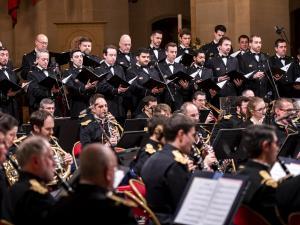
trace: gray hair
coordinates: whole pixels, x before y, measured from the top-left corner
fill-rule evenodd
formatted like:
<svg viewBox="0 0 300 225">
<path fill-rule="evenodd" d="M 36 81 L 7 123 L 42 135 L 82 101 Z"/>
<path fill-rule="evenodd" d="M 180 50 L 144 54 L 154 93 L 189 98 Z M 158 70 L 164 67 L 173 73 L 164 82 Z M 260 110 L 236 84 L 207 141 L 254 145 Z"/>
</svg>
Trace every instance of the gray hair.
<svg viewBox="0 0 300 225">
<path fill-rule="evenodd" d="M 46 51 L 38 51 L 36 54 L 36 58 L 40 58 L 43 53 L 47 53 L 49 57 L 49 51 L 45 50 Z"/>
<path fill-rule="evenodd" d="M 44 138 L 39 136 L 34 136 L 27 138 L 19 147 L 16 153 L 17 160 L 21 168 L 23 168 L 30 160 L 33 155 L 40 155 L 46 151 L 47 149 L 47 145 L 48 141 Z"/>
</svg>

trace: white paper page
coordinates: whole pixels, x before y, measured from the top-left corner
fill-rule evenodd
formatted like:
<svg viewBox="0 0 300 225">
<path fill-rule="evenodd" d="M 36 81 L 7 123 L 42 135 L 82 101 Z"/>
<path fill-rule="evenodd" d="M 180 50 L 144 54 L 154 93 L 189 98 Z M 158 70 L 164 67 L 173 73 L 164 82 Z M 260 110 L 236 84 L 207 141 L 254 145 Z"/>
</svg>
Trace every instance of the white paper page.
<svg viewBox="0 0 300 225">
<path fill-rule="evenodd" d="M 300 77 L 299 77 L 294 81 L 296 82 L 300 82 Z"/>
<path fill-rule="evenodd" d="M 69 79 L 72 75 L 72 74 L 68 76 L 61 81 L 63 82 L 61 83 L 66 84 Z"/>
<path fill-rule="evenodd" d="M 232 57 L 236 57 L 241 51 L 239 51 L 241 50 L 237 51 L 231 54 L 230 56 Z"/>
<path fill-rule="evenodd" d="M 136 80 L 138 76 L 136 76 L 127 82 L 131 85 L 134 81 L 135 80 Z"/>
<path fill-rule="evenodd" d="M 117 169 L 115 172 L 114 179 L 113 187 L 116 188 L 117 188 L 120 183 L 124 177 L 125 176 L 125 172 L 122 170 Z"/>
<path fill-rule="evenodd" d="M 295 176 L 300 175 L 300 164 L 292 163 L 288 164 L 286 164 L 287 169 L 289 170 L 291 174 Z"/>
<path fill-rule="evenodd" d="M 183 55 L 178 56 L 177 59 L 176 57 L 174 61 L 177 63 L 179 63 Z"/>
<path fill-rule="evenodd" d="M 287 72 L 291 65 L 291 63 L 288 64 L 280 68 L 282 70 L 286 72 Z"/>
<path fill-rule="evenodd" d="M 198 69 L 198 70 L 190 75 L 193 79 L 195 78 L 198 73 L 199 73 L 200 69 Z"/>
<path fill-rule="evenodd" d="M 255 72 L 253 71 L 249 73 L 244 75 L 244 77 L 248 78 Z"/>
<path fill-rule="evenodd" d="M 226 81 L 218 82 L 217 85 L 221 88 L 226 84 L 227 80 L 224 80 Z"/>
<path fill-rule="evenodd" d="M 287 175 L 286 174 L 285 172 L 279 163 L 280 162 L 275 162 L 273 166 L 270 171 L 271 176 L 274 180 L 278 181 L 281 178 Z"/>
</svg>

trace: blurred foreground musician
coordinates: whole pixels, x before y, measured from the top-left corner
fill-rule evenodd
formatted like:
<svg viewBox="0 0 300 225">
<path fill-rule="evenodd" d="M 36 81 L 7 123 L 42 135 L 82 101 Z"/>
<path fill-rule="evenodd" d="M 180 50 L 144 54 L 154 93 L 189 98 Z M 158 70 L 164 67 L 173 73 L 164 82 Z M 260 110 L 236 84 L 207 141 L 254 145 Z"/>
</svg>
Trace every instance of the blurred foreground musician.
<svg viewBox="0 0 300 225">
<path fill-rule="evenodd" d="M 172 224 L 172 220 L 177 206 L 190 176 L 190 170 L 194 169 L 192 162 L 188 157 L 191 151 L 192 145 L 195 141 L 195 124 L 193 120 L 181 114 L 176 114 L 170 118 L 165 128 L 164 132 L 166 143 L 162 150 L 155 153 L 148 159 L 142 169 L 141 174 L 143 180 L 146 186 L 147 193 L 146 194 L 146 198 L 150 208 L 152 209 L 160 221 L 162 225 L 168 224 Z"/>
<path fill-rule="evenodd" d="M 113 116 L 108 112 L 108 108 L 107 103 L 103 95 L 99 94 L 96 94 L 91 97 L 89 102 L 91 111 L 86 114 L 82 115 L 82 118 L 80 130 L 80 143 L 84 146 L 88 144 L 97 142 L 108 145 L 108 146 L 112 146 L 116 145 L 120 137 L 123 130 L 122 128 Z"/>
<path fill-rule="evenodd" d="M 17 159 L 21 168 L 20 179 L 11 188 L 5 198 L 1 210 L 1 219 L 15 225 L 28 224 L 45 224 L 45 218 L 49 209 L 53 206 L 54 200 L 47 188 L 46 183 L 50 182 L 54 178 L 55 168 L 55 163 L 50 145 L 46 139 L 38 136 L 34 136 L 29 138 L 23 142 L 17 152 Z"/>
<path fill-rule="evenodd" d="M 94 143 L 85 147 L 84 148 L 81 154 L 80 161 L 80 180 L 75 190 L 75 193 L 67 197 L 61 199 L 53 208 L 52 212 L 49 213 L 48 224 L 54 224 L 58 221 L 62 224 L 108 224 L 129 225 L 137 224 L 130 212 L 130 207 L 135 207 L 135 203 L 121 198 L 112 193 L 114 179 L 114 175 L 117 165 L 117 160 L 115 155 L 109 147 L 99 144 Z"/>
</svg>

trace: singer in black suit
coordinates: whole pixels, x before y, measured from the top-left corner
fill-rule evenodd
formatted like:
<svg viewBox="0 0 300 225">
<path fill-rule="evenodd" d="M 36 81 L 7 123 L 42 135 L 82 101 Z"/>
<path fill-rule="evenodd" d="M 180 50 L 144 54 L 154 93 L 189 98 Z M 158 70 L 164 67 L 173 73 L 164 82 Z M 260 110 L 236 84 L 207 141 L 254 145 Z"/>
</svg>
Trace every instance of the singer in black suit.
<svg viewBox="0 0 300 225">
<path fill-rule="evenodd" d="M 182 29 L 179 36 L 180 42 L 180 43 L 177 50 L 177 57 L 181 56 L 185 54 L 189 54 L 193 55 L 194 53 L 191 47 L 191 32 L 187 29 Z"/>
<path fill-rule="evenodd" d="M 87 108 L 88 108 L 89 104 L 88 103 L 90 98 L 92 94 L 94 94 L 96 89 L 97 81 L 91 82 L 88 81 L 87 84 L 85 84 L 79 80 L 77 79 L 77 75 L 82 71 L 83 63 L 83 55 L 81 51 L 80 50 L 76 50 L 70 53 L 72 65 L 69 67 L 70 68 L 65 70 L 63 75 L 64 79 L 65 80 L 63 80 L 68 90 L 68 96 L 70 107 L 70 116 L 73 117 L 78 117 L 81 111 Z"/>
<path fill-rule="evenodd" d="M 126 81 L 126 79 L 123 68 L 120 65 L 116 64 L 117 51 L 116 47 L 112 45 L 109 45 L 104 48 L 103 53 L 104 60 L 99 67 L 95 68 L 95 72 L 98 74 L 102 74 L 108 72 L 108 74 L 105 80 L 97 84 L 96 92 L 104 95 L 108 105 L 109 110 L 118 121 L 121 125 L 125 122 L 126 116 L 123 98 L 128 89 L 128 86 L 127 88 L 120 86 L 116 88 L 107 82 L 112 76 L 118 76 L 122 79 Z"/>
<path fill-rule="evenodd" d="M 154 66 L 150 65 L 150 54 L 148 49 L 144 48 L 140 48 L 137 52 L 136 60 L 137 60 L 136 64 L 130 67 L 127 71 L 127 77 L 131 77 L 129 78 L 132 79 L 136 78 L 132 85 L 130 86 L 129 91 L 131 92 L 132 96 L 132 100 L 136 100 L 133 102 L 134 108 L 138 111 L 141 109 L 141 100 L 146 96 L 150 95 L 154 96 L 158 99 L 158 103 L 163 101 L 162 96 L 163 98 L 164 88 L 159 87 L 155 87 L 151 89 L 148 89 L 143 86 L 147 81 L 151 78 L 158 81 L 162 81 L 157 71 Z M 140 113 L 141 112 L 136 112 L 136 113 Z"/>
<path fill-rule="evenodd" d="M 173 82 L 168 83 L 170 90 L 170 91 L 173 96 L 175 101 L 172 101 L 170 93 L 167 91 L 165 91 L 164 102 L 170 106 L 171 106 L 172 110 L 176 110 L 179 109 L 184 102 L 189 100 L 189 96 L 191 95 L 192 90 L 189 89 L 189 82 L 184 80 L 180 80 L 178 84 Z M 166 59 L 157 65 L 158 70 L 164 77 L 167 81 L 167 78 L 176 73 L 180 71 L 186 72 L 186 71 L 183 65 L 174 61 L 176 57 L 177 51 L 177 45 L 171 42 L 166 45 Z"/>
<path fill-rule="evenodd" d="M 268 59 L 267 54 L 261 53 L 262 41 L 260 36 L 254 35 L 250 37 L 250 51 L 247 52 L 240 57 L 239 64 L 241 72 L 247 74 L 251 72 L 255 72 L 246 82 L 245 89 L 249 89 L 253 90 L 256 96 L 264 98 L 269 98 L 274 95 L 274 89 L 271 93 L 271 86 L 267 76 L 268 76 L 268 65 L 267 61 Z"/>
<path fill-rule="evenodd" d="M 275 55 L 271 56 L 269 60 L 270 64 L 271 70 L 283 68 L 285 66 L 289 66 L 288 70 L 281 76 L 279 75 L 281 74 L 274 74 L 274 72 L 273 71 L 273 76 L 275 80 L 278 87 L 278 90 L 281 97 L 295 97 L 295 92 L 299 92 L 295 87 L 293 84 L 295 81 L 299 76 L 296 71 L 295 60 L 291 57 L 287 56 L 287 44 L 285 40 L 283 39 L 277 39 L 275 42 Z"/>
<path fill-rule="evenodd" d="M 160 46 L 162 41 L 163 35 L 162 31 L 158 30 L 154 30 L 156 31 L 153 31 L 150 37 L 151 42 L 149 47 L 150 55 L 150 64 L 153 65 L 157 62 L 159 62 L 165 59 L 166 57 L 164 49 L 163 50 Z"/>
<path fill-rule="evenodd" d="M 230 80 L 230 79 L 226 74 L 233 71 L 239 71 L 239 67 L 237 59 L 229 55 L 231 48 L 231 40 L 227 37 L 222 37 L 219 41 L 219 52 L 216 56 L 207 61 L 207 66 L 213 70 L 213 79 L 216 83 L 217 82 L 227 81 L 220 91 L 220 95 L 225 97 L 228 96 L 236 96 L 241 94 L 243 81 L 242 79 L 238 79 Z"/>
<path fill-rule="evenodd" d="M 0 90 L 0 111 L 9 114 L 13 116 L 17 119 L 19 119 L 18 105 L 16 100 L 15 97 L 17 93 L 16 91 L 11 91 L 13 90 L 9 89 L 8 92 L 3 92 L 5 91 Z M 18 80 L 16 75 L 8 65 L 9 59 L 9 53 L 7 49 L 3 47 L 0 47 L 0 82 L 3 80 L 8 80 L 17 85 L 18 81 Z"/>
<path fill-rule="evenodd" d="M 22 59 L 22 68 L 21 77 L 25 80 L 27 80 L 27 76 L 29 71 L 31 70 L 33 66 L 35 66 L 37 52 L 44 51 L 46 51 L 48 46 L 48 39 L 46 35 L 42 34 L 38 34 L 36 37 L 35 42 L 35 49 L 29 53 L 25 54 L 24 55 Z"/>
<path fill-rule="evenodd" d="M 46 87 L 40 84 L 40 82 L 44 79 L 49 76 L 53 78 L 54 79 L 56 79 L 55 75 L 49 70 L 47 70 L 47 68 L 49 61 L 49 53 L 46 51 L 42 52 L 38 52 L 36 62 L 37 60 L 37 66 L 33 67 L 31 71 L 29 71 L 28 76 L 28 81 L 30 81 L 28 88 L 29 105 L 31 110 L 33 111 L 38 110 L 40 101 L 44 98 L 50 98 L 54 99 L 58 95 L 60 91 L 56 84 L 52 86 L 54 87 Z"/>
</svg>

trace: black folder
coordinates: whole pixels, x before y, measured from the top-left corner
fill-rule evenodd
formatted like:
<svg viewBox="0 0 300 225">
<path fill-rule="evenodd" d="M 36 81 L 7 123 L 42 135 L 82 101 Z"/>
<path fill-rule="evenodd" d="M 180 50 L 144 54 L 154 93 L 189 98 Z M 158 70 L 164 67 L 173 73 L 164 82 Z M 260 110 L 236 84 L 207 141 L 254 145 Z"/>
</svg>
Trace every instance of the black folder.
<svg viewBox="0 0 300 225">
<path fill-rule="evenodd" d="M 158 88 L 162 88 L 165 87 L 165 84 L 162 82 L 152 78 L 150 78 L 143 84 L 142 85 L 142 86 L 150 90 L 151 90 L 156 87 Z"/>
<path fill-rule="evenodd" d="M 117 75 L 116 74 L 114 75 L 106 81 L 110 84 L 115 88 L 118 88 L 120 85 L 125 88 L 129 87 L 130 85 L 129 83 L 121 78 Z"/>
<path fill-rule="evenodd" d="M 147 138 L 147 133 L 144 131 L 127 131 L 123 133 L 118 143 L 117 142 L 117 147 L 128 149 L 129 148 L 140 147 L 145 141 L 146 136 Z"/>
<path fill-rule="evenodd" d="M 271 68 L 271 70 L 274 77 L 276 75 L 283 76 L 286 72 L 281 69 L 276 67 L 277 68 Z"/>
<path fill-rule="evenodd" d="M 179 71 L 173 74 L 166 78 L 169 80 L 173 82 L 178 82 L 180 80 L 184 80 L 189 81 L 193 79 L 191 76 L 186 73 L 182 71 Z"/>
<path fill-rule="evenodd" d="M 295 133 L 293 134 L 289 134 L 285 140 L 277 156 L 288 157 L 296 158 L 298 154 L 300 151 L 300 135 L 299 133 Z"/>
<path fill-rule="evenodd" d="M 211 110 L 199 110 L 200 115 L 199 116 L 199 122 L 201 123 L 205 123 L 206 119 L 209 114 Z"/>
<path fill-rule="evenodd" d="M 4 79 L 0 81 L 0 89 L 3 93 L 7 93 L 10 89 L 15 92 L 15 91 L 19 91 L 21 88 L 20 86 L 14 83 L 7 79 Z"/>
<path fill-rule="evenodd" d="M 61 81 L 59 81 L 53 77 L 51 76 L 49 76 L 45 78 L 39 82 L 39 84 L 49 89 L 50 89 L 55 85 L 57 87 L 61 86 Z"/>
<path fill-rule="evenodd" d="M 80 73 L 78 73 L 77 77 L 76 75 L 76 79 L 80 80 L 81 82 L 85 84 L 89 81 L 91 82 L 95 81 L 99 81 L 100 83 L 104 78 L 105 80 L 106 76 L 109 72 L 104 73 L 102 74 L 98 74 L 94 72 L 92 68 L 84 67 Z"/>
<path fill-rule="evenodd" d="M 206 79 L 202 81 L 199 83 L 197 83 L 198 86 L 198 90 L 204 90 L 206 92 L 210 90 L 208 89 L 213 89 L 217 91 L 221 90 L 221 89 L 213 80 L 209 78 L 210 79 Z"/>
<path fill-rule="evenodd" d="M 148 119 L 140 118 L 138 119 L 126 119 L 124 125 L 124 131 L 146 131 Z"/>
<path fill-rule="evenodd" d="M 243 73 L 236 71 L 230 71 L 232 72 L 228 72 L 226 75 L 230 77 L 230 81 L 233 81 L 235 79 L 245 80 L 246 78 Z"/>
<path fill-rule="evenodd" d="M 69 63 L 70 59 L 70 52 L 51 52 L 50 51 L 49 56 L 51 62 L 51 58 L 55 57 L 55 62 L 60 65 L 64 65 Z"/>
<path fill-rule="evenodd" d="M 101 65 L 101 61 L 98 57 L 91 55 L 84 54 L 83 60 L 83 64 L 84 66 L 88 66 L 93 68 L 98 67 Z"/>
<path fill-rule="evenodd" d="M 189 67 L 193 61 L 193 55 L 188 53 L 184 53 L 182 56 L 181 61 L 180 59 L 180 64 L 181 62 L 184 66 Z"/>
</svg>

